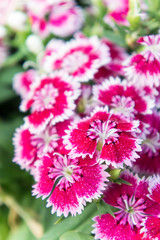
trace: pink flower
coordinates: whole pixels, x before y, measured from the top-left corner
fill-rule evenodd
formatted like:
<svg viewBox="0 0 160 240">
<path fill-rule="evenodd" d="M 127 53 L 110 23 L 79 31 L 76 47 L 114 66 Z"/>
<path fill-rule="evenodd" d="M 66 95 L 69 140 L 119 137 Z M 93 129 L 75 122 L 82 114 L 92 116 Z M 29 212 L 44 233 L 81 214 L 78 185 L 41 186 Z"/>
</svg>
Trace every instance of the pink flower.
<svg viewBox="0 0 160 240">
<path fill-rule="evenodd" d="M 55 70 L 59 70 L 61 69 L 65 72 L 70 75 L 76 80 L 82 82 L 86 82 L 92 79 L 99 68 L 110 61 L 109 50 L 107 46 L 101 43 L 101 41 L 96 37 L 87 38 L 85 37 L 80 37 L 70 41 L 65 44 L 59 49 L 59 53 L 48 56 L 48 60 L 46 57 L 46 61 L 44 65 L 44 69 L 48 72 L 51 72 Z"/>
<path fill-rule="evenodd" d="M 31 114 L 26 118 L 26 122 L 29 126 L 32 132 L 38 132 L 43 130 L 51 119 L 51 125 L 64 120 L 67 119 L 72 115 L 75 108 L 74 100 L 79 96 L 80 92 L 79 87 L 80 87 L 78 83 L 71 83 L 72 79 L 64 73 L 60 72 L 56 72 L 48 77 L 45 77 L 41 79 L 37 79 L 37 80 L 32 87 L 32 91 L 28 95 L 23 101 L 21 105 L 21 110 L 25 111 L 31 108 Z"/>
<path fill-rule="evenodd" d="M 127 55 L 124 49 L 123 48 L 116 45 L 108 40 L 104 38 L 103 40 L 102 38 L 102 43 L 109 47 L 110 52 L 111 62 L 110 62 L 106 65 L 99 68 L 98 72 L 95 74 L 94 78 L 97 84 L 98 83 L 102 83 L 102 81 L 111 76 L 113 76 L 115 77 L 119 75 L 124 75 L 123 69 L 122 62 L 126 59 Z"/>
<path fill-rule="evenodd" d="M 144 221 L 143 220 L 142 226 L 144 226 L 142 230 L 141 228 L 141 232 L 144 232 L 150 238 L 148 239 L 155 240 L 159 240 L 160 238 L 160 211 L 158 216 L 156 216 L 148 215 Z M 160 208 L 160 178 L 159 176 L 157 177 L 150 178 L 149 185 L 149 198 L 158 204 Z"/>
<path fill-rule="evenodd" d="M 77 6 L 73 0 L 69 1 L 65 0 L 53 1 L 54 2 L 37 0 L 32 0 L 32 2 L 31 3 L 27 3 L 28 13 L 30 17 L 33 31 L 40 34 L 43 38 L 47 36 L 51 33 L 60 37 L 66 37 L 71 35 L 81 28 L 82 25 L 84 20 L 83 12 L 81 8 Z M 37 10 L 37 5 L 41 7 Z"/>
<path fill-rule="evenodd" d="M 29 93 L 31 89 L 30 88 L 31 84 L 36 80 L 37 76 L 37 74 L 35 70 L 31 69 L 32 70 L 29 70 L 25 72 L 21 72 L 14 75 L 13 83 L 13 87 L 17 94 L 18 94 L 23 98 L 25 98 L 28 93 Z"/>
<path fill-rule="evenodd" d="M 108 24 L 112 26 L 114 26 L 114 22 L 115 20 L 117 24 L 120 24 L 128 26 L 129 24 L 127 18 L 128 13 L 129 9 L 129 0 L 124 0 L 120 1 L 118 0 L 114 0 L 114 2 L 111 0 L 104 0 L 104 2 L 108 9 L 109 13 L 105 15 L 104 21 Z"/>
<path fill-rule="evenodd" d="M 42 196 L 42 200 L 43 199 L 49 196 L 47 207 L 52 206 L 52 213 L 57 212 L 58 217 L 63 214 L 66 218 L 70 212 L 72 216 L 73 215 L 80 214 L 86 201 L 90 201 L 95 198 L 99 198 L 102 194 L 105 187 L 105 182 L 109 174 L 104 171 L 105 169 L 104 165 L 102 166 L 99 165 L 96 160 L 96 154 L 91 160 L 88 156 L 84 159 L 80 158 L 76 158 L 72 159 L 67 155 L 63 156 L 57 153 L 50 157 L 48 156 L 44 156 L 37 166 L 37 183 L 33 187 L 33 195 Z M 59 180 L 56 186 L 52 192 L 52 190 L 55 183 L 59 178 Z"/>
<path fill-rule="evenodd" d="M 54 34 L 60 37 L 66 37 L 71 35 L 81 28 L 82 24 L 83 24 L 84 18 L 82 10 L 80 7 L 76 6 L 74 1 L 73 1 L 59 0 L 61 1 L 57 1 L 57 3 L 53 4 L 52 12 L 51 13 L 49 19 L 49 23 L 50 31 Z"/>
<path fill-rule="evenodd" d="M 90 117 L 85 118 L 69 127 L 71 129 L 66 131 L 67 135 L 64 138 L 64 142 L 66 149 L 70 150 L 70 155 L 78 157 L 80 156 L 84 157 L 88 155 L 92 157 L 96 150 L 96 147 L 100 152 L 100 160 L 105 161 L 107 165 L 111 164 L 112 166 L 117 167 L 123 167 L 124 163 L 131 166 L 132 161 L 134 161 L 138 156 L 136 152 L 142 150 L 138 143 L 138 139 L 135 138 L 133 134 L 136 130 L 139 124 L 137 121 L 129 121 L 124 119 L 117 115 L 112 114 L 107 111 L 107 108 L 96 108 Z"/>
<path fill-rule="evenodd" d="M 146 92 L 142 88 L 138 88 L 132 84 L 128 84 L 124 79 L 122 83 L 119 77 L 115 78 L 115 79 L 111 77 L 108 81 L 108 79 L 101 84 L 102 85 L 94 86 L 93 90 L 95 101 L 97 101 L 103 105 L 105 106 L 108 105 L 112 112 L 126 118 L 134 119 L 136 114 L 143 114 L 152 113 L 151 109 L 154 107 L 154 101 L 150 96 L 146 96 Z"/>
<path fill-rule="evenodd" d="M 30 170 L 32 175 L 33 173 L 34 175 L 35 163 L 36 162 L 38 157 L 40 157 L 45 154 L 50 153 L 56 152 L 60 150 L 62 151 L 63 146 L 62 141 L 62 136 L 66 133 L 64 132 L 67 128 L 68 130 L 68 125 L 70 124 L 71 120 L 65 120 L 54 125 L 48 124 L 44 130 L 38 133 L 31 133 L 29 128 L 28 127 L 24 125 L 17 129 L 14 136 L 13 141 L 15 149 L 15 155 L 13 159 L 13 162 L 15 162 L 20 165 L 22 169 Z"/>
<path fill-rule="evenodd" d="M 139 155 L 140 155 L 140 158 L 133 164 L 134 168 L 135 171 L 141 174 L 146 174 L 150 175 L 155 174 L 160 174 L 160 114 L 154 110 L 153 114 L 149 115 L 142 116 L 139 119 L 144 126 L 145 123 L 145 129 L 143 126 L 141 133 L 139 133 L 139 138 L 142 139 L 142 150 Z"/>
<path fill-rule="evenodd" d="M 147 214 L 157 216 L 160 212 L 160 206 L 155 202 L 147 197 L 149 184 L 147 180 L 143 179 L 140 179 L 137 175 L 135 176 L 127 171 L 124 171 L 120 176 L 121 179 L 123 179 L 131 184 L 131 186 L 125 184 L 119 185 L 115 183 L 110 183 L 106 189 L 103 199 L 106 203 L 111 205 L 117 208 L 117 210 L 114 214 L 115 218 L 108 214 L 104 214 L 100 216 L 102 217 L 97 216 L 94 218 L 95 224 L 93 225 L 94 229 L 93 231 L 96 239 L 106 240 L 110 239 L 113 240 L 137 240 L 137 232 L 139 236 L 139 230 L 141 229 L 141 225 Z"/>
<path fill-rule="evenodd" d="M 160 46 L 159 48 L 160 42 L 160 35 L 148 35 L 150 36 L 145 36 L 140 38 L 137 42 L 143 45 L 144 45 L 144 49 L 141 53 L 135 54 L 124 63 L 125 65 L 124 70 L 126 74 L 127 77 L 137 85 L 146 86 L 154 87 L 152 86 L 158 87 L 160 84 Z"/>
</svg>

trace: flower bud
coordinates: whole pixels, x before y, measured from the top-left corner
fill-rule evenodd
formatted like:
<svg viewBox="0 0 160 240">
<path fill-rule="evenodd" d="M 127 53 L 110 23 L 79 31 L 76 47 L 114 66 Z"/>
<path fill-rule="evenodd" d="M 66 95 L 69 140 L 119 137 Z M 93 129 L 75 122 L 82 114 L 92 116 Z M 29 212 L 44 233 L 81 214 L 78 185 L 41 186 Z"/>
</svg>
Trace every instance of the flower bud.
<svg viewBox="0 0 160 240">
<path fill-rule="evenodd" d="M 39 38 L 40 37 L 34 34 L 32 34 L 28 36 L 26 40 L 26 45 L 29 51 L 35 54 L 37 54 L 43 50 L 43 45 L 41 39 Z"/>
<path fill-rule="evenodd" d="M 26 25 L 27 15 L 23 12 L 19 11 L 15 11 L 13 12 L 8 16 L 7 23 L 9 26 L 15 30 L 20 31 L 24 31 L 26 27 Z"/>
</svg>

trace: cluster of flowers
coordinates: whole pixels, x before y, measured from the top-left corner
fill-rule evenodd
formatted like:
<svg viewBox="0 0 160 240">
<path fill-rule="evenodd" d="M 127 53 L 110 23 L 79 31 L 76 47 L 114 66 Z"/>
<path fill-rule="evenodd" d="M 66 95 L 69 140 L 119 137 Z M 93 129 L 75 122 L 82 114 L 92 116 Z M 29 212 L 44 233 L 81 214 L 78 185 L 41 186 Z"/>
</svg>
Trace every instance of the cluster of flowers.
<svg viewBox="0 0 160 240">
<path fill-rule="evenodd" d="M 14 80 L 14 87 L 17 93 L 21 95 L 22 101 L 20 108 L 23 112 L 31 109 L 31 114 L 25 118 L 24 125 L 17 129 L 14 137 L 15 153 L 14 162 L 18 163 L 22 169 L 29 170 L 35 179 L 36 183 L 33 187 L 33 195 L 44 198 L 48 197 L 47 206 L 52 206 L 52 213 L 57 212 L 57 216 L 81 213 L 86 203 L 99 198 L 104 194 L 103 201 L 119 209 L 115 213 L 115 218 L 108 214 L 93 218 L 96 222 L 94 231 L 96 239 L 121 239 L 136 239 L 139 233 L 141 237 L 140 230 L 148 233 L 151 238 L 157 237 L 157 225 L 160 221 L 158 217 L 160 213 L 160 189 L 159 177 L 142 179 L 126 170 L 119 176 L 133 185 L 108 183 L 109 171 L 118 168 L 125 169 L 127 166 L 136 173 L 149 175 L 160 174 L 160 163 L 159 159 L 160 147 L 160 115 L 157 110 L 159 105 L 159 90 L 160 82 L 159 77 L 160 53 L 159 49 L 160 35 L 142 37 L 137 41 L 145 46 L 143 51 L 130 57 L 122 49 L 105 39 L 100 40 L 96 37 L 88 38 L 79 33 L 71 40 L 67 42 L 60 40 L 52 40 L 47 46 L 41 61 L 39 70 L 29 70 L 23 73 L 16 74 Z M 117 76 L 123 75 L 123 80 Z"/>
<path fill-rule="evenodd" d="M 74 38 L 68 41 L 53 39 L 48 43 L 37 65 L 37 69 L 32 69 L 16 74 L 14 78 L 14 89 L 21 97 L 20 111 L 30 111 L 29 115 L 24 118 L 24 124 L 16 130 L 14 137 L 15 155 L 13 161 L 29 172 L 34 177 L 35 181 L 32 194 L 43 199 L 47 198 L 47 207 L 52 207 L 52 213 L 56 212 L 58 216 L 63 216 L 81 214 L 87 202 L 102 198 L 105 203 L 115 207 L 114 217 L 107 213 L 94 218 L 95 223 L 93 232 L 95 239 L 108 240 L 117 240 L 160 239 L 160 176 L 160 117 L 158 110 L 160 106 L 160 35 L 150 35 L 139 38 L 137 42 L 142 46 L 141 51 L 129 56 L 122 47 L 117 46 L 105 38 L 101 39 L 95 36 L 89 38 L 78 32 L 74 36 Z M 82 26 L 83 20 L 82 10 L 75 5 L 74 1 L 60 1 L 52 0 L 45 1 L 35 0 L 28 3 L 26 9 L 32 21 L 33 31 L 38 32 L 42 37 L 46 37 L 50 32 L 61 37 L 65 37 L 74 33 Z M 112 174 L 116 169 L 121 170 L 119 178 L 129 183 L 119 185 L 113 181 Z M 33 7 L 39 4 L 39 8 Z M 143 176 L 151 176 L 147 178 Z"/>
</svg>

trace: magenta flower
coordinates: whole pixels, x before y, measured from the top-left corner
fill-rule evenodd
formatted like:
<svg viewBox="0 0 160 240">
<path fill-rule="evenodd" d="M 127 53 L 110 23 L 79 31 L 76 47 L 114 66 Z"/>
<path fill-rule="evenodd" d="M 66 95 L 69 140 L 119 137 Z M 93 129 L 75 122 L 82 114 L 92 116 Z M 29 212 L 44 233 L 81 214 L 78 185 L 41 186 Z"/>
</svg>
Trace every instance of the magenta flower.
<svg viewBox="0 0 160 240">
<path fill-rule="evenodd" d="M 41 35 L 43 38 L 47 36 L 51 33 L 60 37 L 66 37 L 71 35 L 81 28 L 82 25 L 84 20 L 83 12 L 81 8 L 77 6 L 73 0 L 68 1 L 64 0 L 55 1 L 53 2 L 37 0 L 32 0 L 32 3 L 26 2 L 28 14 L 30 16 L 32 28 L 33 31 Z M 37 8 L 38 5 L 38 10 Z"/>
<path fill-rule="evenodd" d="M 128 13 L 129 9 L 129 0 L 123 0 L 121 1 L 117 0 L 113 2 L 112 0 L 104 0 L 104 2 L 106 6 L 108 9 L 109 13 L 107 13 L 104 19 L 104 21 L 108 24 L 112 26 L 114 26 L 114 21 L 118 24 L 122 24 L 128 26 L 129 24 L 127 18 Z"/>
<path fill-rule="evenodd" d="M 132 161 L 134 161 L 138 156 L 136 152 L 141 150 L 138 139 L 135 138 L 133 134 L 137 129 L 139 122 L 135 121 L 128 121 L 124 119 L 117 115 L 112 114 L 108 112 L 107 108 L 96 108 L 91 117 L 86 118 L 74 124 L 70 128 L 69 126 L 70 130 L 66 130 L 67 135 L 64 138 L 64 144 L 69 151 L 70 149 L 70 155 L 78 157 L 80 156 L 84 157 L 88 155 L 92 157 L 96 150 L 96 147 L 100 152 L 100 160 L 105 161 L 107 165 L 111 164 L 112 166 L 117 167 L 123 167 L 124 163 L 131 166 Z"/>
<path fill-rule="evenodd" d="M 32 132 L 39 132 L 43 130 L 51 119 L 51 124 L 53 125 L 58 122 L 62 121 L 69 118 L 73 113 L 75 107 L 74 100 L 79 97 L 80 91 L 79 87 L 80 87 L 78 83 L 71 83 L 71 78 L 60 72 L 56 72 L 49 77 L 45 77 L 40 80 L 38 79 L 32 86 L 32 90 L 24 100 L 21 105 L 21 110 L 25 111 L 31 108 L 31 114 L 26 118 L 26 122 L 29 126 Z"/>
<path fill-rule="evenodd" d="M 139 177 L 132 174 L 125 170 L 120 177 L 125 180 L 132 184 L 131 186 L 125 184 L 119 185 L 115 183 L 110 183 L 104 193 L 104 198 L 103 198 L 106 203 L 111 205 L 117 208 L 117 212 L 115 212 L 115 218 L 109 214 L 104 214 L 100 216 L 102 217 L 97 216 L 94 218 L 95 224 L 93 225 L 94 229 L 93 232 L 95 235 L 95 239 L 108 240 L 138 240 L 137 233 L 139 236 L 139 232 L 141 228 L 141 224 L 148 214 L 157 216 L 160 212 L 160 207 L 158 204 L 147 197 L 149 184 L 147 180 L 143 179 L 139 179 Z"/>
<path fill-rule="evenodd" d="M 50 32 L 60 37 L 66 37 L 71 35 L 81 28 L 82 24 L 83 24 L 84 20 L 83 12 L 81 8 L 75 5 L 75 3 L 73 0 L 71 1 L 61 0 L 56 3 L 52 5 L 52 10 L 49 19 L 49 24 Z"/>
<path fill-rule="evenodd" d="M 29 95 L 30 89 L 31 91 L 30 87 L 32 83 L 36 80 L 37 76 L 37 72 L 35 70 L 31 69 L 32 70 L 29 70 L 25 72 L 21 72 L 14 75 L 13 83 L 13 87 L 17 94 L 19 94 L 23 99 L 25 98 L 28 93 Z"/>
<path fill-rule="evenodd" d="M 154 240 L 159 240 L 160 238 L 160 210 L 158 216 L 156 216 L 148 215 L 146 219 L 143 222 L 142 226 L 144 226 L 142 230 L 140 231 L 146 233 L 149 238 L 149 239 Z M 159 176 L 157 177 L 150 178 L 149 185 L 149 198 L 158 204 L 160 208 L 160 178 Z"/>
<path fill-rule="evenodd" d="M 144 124 L 145 128 L 143 126 L 141 133 L 139 133 L 139 138 L 142 139 L 142 150 L 139 155 L 140 155 L 140 158 L 133 164 L 134 168 L 135 171 L 141 174 L 146 174 L 150 175 L 155 174 L 160 174 L 160 114 L 154 110 L 153 114 L 141 116 L 140 120 L 142 127 Z"/>
<path fill-rule="evenodd" d="M 50 153 L 56 152 L 63 149 L 62 139 L 62 135 L 63 137 L 65 133 L 64 131 L 69 128 L 68 127 L 69 123 L 70 124 L 71 120 L 65 120 L 54 125 L 48 124 L 44 130 L 38 133 L 31 133 L 29 128 L 25 125 L 22 126 L 16 130 L 13 140 L 13 143 L 15 147 L 15 155 L 13 159 L 13 162 L 15 162 L 20 165 L 22 169 L 30 170 L 32 175 L 34 173 L 35 165 L 35 161 L 36 163 L 38 157 L 40 157 L 45 154 Z"/>
<path fill-rule="evenodd" d="M 62 70 L 73 77 L 76 80 L 82 82 L 86 82 L 92 79 L 99 68 L 110 61 L 109 51 L 108 47 L 104 44 L 102 44 L 100 40 L 96 37 L 86 38 L 88 37 L 76 37 L 78 38 L 72 40 L 65 44 L 59 49 L 59 53 L 48 56 L 48 60 L 46 57 L 46 61 L 44 64 L 44 68 L 45 68 L 47 72 L 51 72 L 55 70 Z"/>
<path fill-rule="evenodd" d="M 154 106 L 154 99 L 149 96 L 146 96 L 146 92 L 142 88 L 138 88 L 132 84 L 128 84 L 124 79 L 122 83 L 119 77 L 115 78 L 111 78 L 108 81 L 108 79 L 101 84 L 102 85 L 94 86 L 93 90 L 95 101 L 97 101 L 103 105 L 105 106 L 108 105 L 112 112 L 126 118 L 134 119 L 136 114 L 149 114 L 153 112 L 151 110 Z"/>
<path fill-rule="evenodd" d="M 86 201 L 89 202 L 93 199 L 98 198 L 102 195 L 102 191 L 104 190 L 106 185 L 105 182 L 109 174 L 104 171 L 106 167 L 98 164 L 96 159 L 97 157 L 95 154 L 93 158 L 86 157 L 85 159 L 80 158 L 76 158 L 72 159 L 67 155 L 63 156 L 57 153 L 50 157 L 48 156 L 44 156 L 41 161 L 39 161 L 37 168 L 37 173 L 36 177 L 37 183 L 33 187 L 33 195 L 42 196 L 42 200 L 49 195 L 47 207 L 52 206 L 52 213 L 57 212 L 58 217 L 63 214 L 66 218 L 70 212 L 72 216 L 73 215 L 80 214 Z M 59 181 L 53 191 L 52 190 L 55 183 L 59 178 Z"/>
<path fill-rule="evenodd" d="M 96 82 L 97 83 L 102 83 L 105 79 L 110 77 L 111 76 L 115 77 L 119 75 L 124 75 L 123 67 L 122 63 L 127 57 L 127 55 L 124 49 L 116 45 L 108 40 L 104 38 L 103 40 L 102 38 L 102 43 L 109 47 L 110 53 L 111 61 L 105 65 L 99 68 L 98 72 L 94 75 L 94 79 Z"/>
<path fill-rule="evenodd" d="M 139 85 L 144 86 L 149 85 L 147 86 L 154 87 L 152 86 L 158 87 L 160 84 L 160 50 L 159 46 L 160 42 L 160 35 L 148 35 L 150 36 L 145 36 L 140 38 L 137 42 L 145 46 L 144 50 L 140 53 L 134 55 L 125 62 L 125 65 L 124 70 L 126 74 L 127 77 L 136 84 Z"/>
</svg>

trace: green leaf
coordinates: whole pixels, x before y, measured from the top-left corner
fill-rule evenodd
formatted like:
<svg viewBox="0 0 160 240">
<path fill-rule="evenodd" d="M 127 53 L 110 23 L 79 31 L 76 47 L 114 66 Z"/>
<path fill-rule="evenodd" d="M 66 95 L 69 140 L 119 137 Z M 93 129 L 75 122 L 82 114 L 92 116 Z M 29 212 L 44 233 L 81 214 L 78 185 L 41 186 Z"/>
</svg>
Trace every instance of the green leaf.
<svg viewBox="0 0 160 240">
<path fill-rule="evenodd" d="M 3 223 L 0 223 L 0 240 L 7 240 L 8 232 L 8 228 L 7 224 Z"/>
<path fill-rule="evenodd" d="M 94 240 L 94 239 L 91 235 L 80 232 L 69 231 L 65 233 L 58 239 L 61 240 Z"/>
<path fill-rule="evenodd" d="M 115 217 L 113 209 L 114 209 L 112 206 L 106 203 L 102 200 L 101 200 L 99 208 L 99 213 L 102 214 L 108 213 L 109 214 L 114 217 Z"/>
<path fill-rule="evenodd" d="M 92 204 L 87 205 L 81 215 L 78 215 L 74 217 L 70 216 L 57 224 L 52 226 L 52 228 L 40 239 L 43 240 L 58 240 L 67 232 L 73 231 L 78 232 L 82 232 L 89 235 L 92 230 L 92 225 L 93 223 L 92 218 L 97 215 L 98 215 L 98 211 L 96 206 L 94 203 L 90 203 Z M 70 238 L 73 239 L 77 239 L 75 238 Z"/>
<path fill-rule="evenodd" d="M 132 184 L 128 182 L 123 179 L 120 179 L 120 178 L 114 181 L 114 182 L 120 185 L 122 184 L 126 184 L 127 185 L 132 186 Z"/>
<path fill-rule="evenodd" d="M 2 104 L 2 103 L 11 99 L 15 97 L 16 96 L 13 90 L 7 86 L 8 87 L 4 86 L 1 86 L 0 89 L 0 104 Z"/>
<path fill-rule="evenodd" d="M 0 70 L 0 84 L 6 84 L 4 85 L 12 84 L 12 79 L 15 73 L 16 74 L 17 72 L 21 72 L 22 70 L 22 66 L 21 68 L 18 64 L 17 66 L 13 66 L 8 68 L 9 67 L 3 68 Z"/>
<path fill-rule="evenodd" d="M 125 36 L 120 34 L 120 33 L 107 30 L 104 30 L 104 37 L 108 38 L 109 40 L 118 45 L 124 47 L 126 47 Z"/>
<path fill-rule="evenodd" d="M 23 224 L 19 226 L 15 231 L 10 233 L 10 235 L 7 240 L 35 240 L 38 238 L 35 238 L 31 232 L 29 230 L 26 224 Z"/>
</svg>

